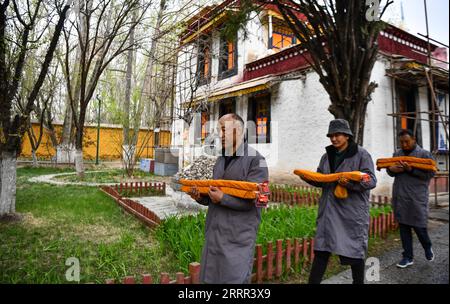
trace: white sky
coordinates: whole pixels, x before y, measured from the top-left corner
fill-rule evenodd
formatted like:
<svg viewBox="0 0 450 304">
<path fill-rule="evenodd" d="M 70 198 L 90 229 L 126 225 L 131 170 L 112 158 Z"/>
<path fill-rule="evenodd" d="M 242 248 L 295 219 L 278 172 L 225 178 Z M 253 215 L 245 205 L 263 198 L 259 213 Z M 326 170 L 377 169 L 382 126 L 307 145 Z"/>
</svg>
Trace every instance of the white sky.
<svg viewBox="0 0 450 304">
<path fill-rule="evenodd" d="M 424 4 L 424 0 L 394 0 L 394 4 L 391 5 L 386 12 L 383 18 L 385 20 L 395 20 L 394 24 L 398 26 L 401 21 L 401 3 L 403 3 L 404 18 L 404 22 L 403 24 L 406 30 L 415 35 L 421 37 L 416 33 L 420 33 L 426 36 L 426 28 Z M 449 46 L 449 0 L 426 0 L 428 14 L 430 37 L 443 43 Z"/>
</svg>

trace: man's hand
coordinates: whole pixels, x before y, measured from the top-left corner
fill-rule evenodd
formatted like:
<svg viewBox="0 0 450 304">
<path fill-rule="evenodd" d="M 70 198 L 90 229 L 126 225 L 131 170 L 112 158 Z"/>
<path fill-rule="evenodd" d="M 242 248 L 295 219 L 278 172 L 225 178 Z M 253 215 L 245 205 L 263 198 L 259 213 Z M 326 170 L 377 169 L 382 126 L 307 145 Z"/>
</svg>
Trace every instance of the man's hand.
<svg viewBox="0 0 450 304">
<path fill-rule="evenodd" d="M 197 201 L 201 198 L 201 195 L 197 187 L 196 186 L 192 186 L 194 187 L 191 187 L 190 192 L 188 193 L 191 197 L 193 199 Z"/>
<path fill-rule="evenodd" d="M 401 164 L 397 164 L 399 165 L 391 166 L 387 169 L 390 169 L 388 170 L 394 173 L 402 173 L 406 170 L 405 169 Z"/>
<path fill-rule="evenodd" d="M 345 186 L 349 183 L 349 179 L 345 178 L 346 177 L 342 177 L 340 178 L 339 178 L 338 182 L 341 186 Z"/>
<path fill-rule="evenodd" d="M 400 165 L 404 168 L 405 171 L 410 172 L 412 171 L 412 167 L 406 162 L 400 161 Z"/>
<path fill-rule="evenodd" d="M 211 186 L 209 191 L 208 194 L 210 198 L 213 203 L 218 204 L 220 203 L 223 197 L 224 193 L 217 187 L 215 187 Z"/>
</svg>

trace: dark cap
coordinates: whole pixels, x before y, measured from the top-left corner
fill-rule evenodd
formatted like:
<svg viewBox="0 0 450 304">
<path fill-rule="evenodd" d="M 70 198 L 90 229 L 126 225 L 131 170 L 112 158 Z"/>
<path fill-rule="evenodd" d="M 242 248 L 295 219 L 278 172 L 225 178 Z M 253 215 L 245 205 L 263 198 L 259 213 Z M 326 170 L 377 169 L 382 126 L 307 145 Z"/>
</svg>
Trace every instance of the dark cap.
<svg viewBox="0 0 450 304">
<path fill-rule="evenodd" d="M 353 137 L 353 134 L 350 128 L 348 121 L 343 119 L 337 119 L 330 122 L 329 129 L 327 135 L 327 137 L 329 137 L 333 134 L 340 133 L 348 135 L 352 137 Z"/>
</svg>

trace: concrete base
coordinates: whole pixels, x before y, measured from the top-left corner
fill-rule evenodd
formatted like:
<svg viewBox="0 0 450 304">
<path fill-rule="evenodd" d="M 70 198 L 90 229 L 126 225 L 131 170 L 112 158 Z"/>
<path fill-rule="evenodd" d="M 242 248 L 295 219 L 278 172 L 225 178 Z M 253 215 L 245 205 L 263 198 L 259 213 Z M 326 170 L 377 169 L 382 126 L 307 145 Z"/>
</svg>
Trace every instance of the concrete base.
<svg viewBox="0 0 450 304">
<path fill-rule="evenodd" d="M 178 164 L 167 164 L 163 163 L 155 162 L 154 173 L 155 175 L 164 176 L 171 176 L 175 175 L 178 171 Z"/>
</svg>

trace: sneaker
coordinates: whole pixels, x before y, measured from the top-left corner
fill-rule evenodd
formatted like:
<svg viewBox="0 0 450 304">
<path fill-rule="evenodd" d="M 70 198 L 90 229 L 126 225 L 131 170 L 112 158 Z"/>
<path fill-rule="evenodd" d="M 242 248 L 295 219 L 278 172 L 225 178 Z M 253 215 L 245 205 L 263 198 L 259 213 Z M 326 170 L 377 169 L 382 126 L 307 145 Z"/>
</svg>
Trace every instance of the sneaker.
<svg viewBox="0 0 450 304">
<path fill-rule="evenodd" d="M 434 261 L 435 257 L 435 255 L 431 247 L 429 250 L 425 252 L 426 259 L 430 262 Z"/>
<path fill-rule="evenodd" d="M 407 268 L 409 266 L 413 265 L 413 259 L 405 258 L 403 258 L 396 266 L 400 268 Z"/>
</svg>

